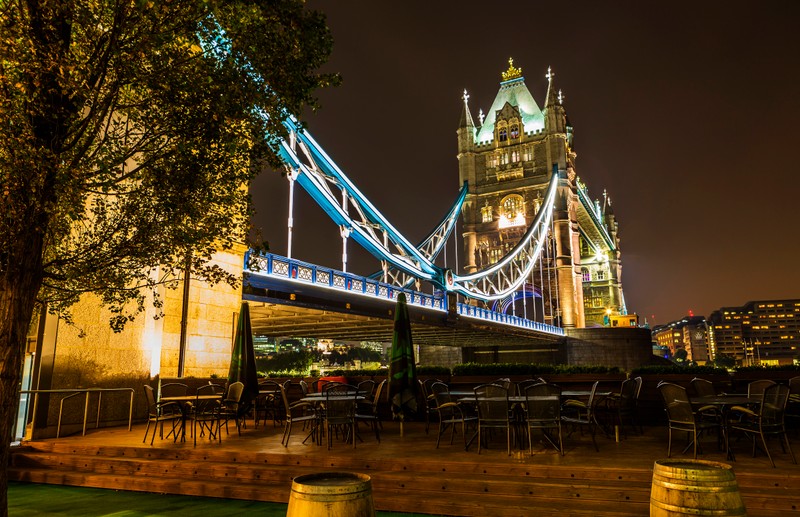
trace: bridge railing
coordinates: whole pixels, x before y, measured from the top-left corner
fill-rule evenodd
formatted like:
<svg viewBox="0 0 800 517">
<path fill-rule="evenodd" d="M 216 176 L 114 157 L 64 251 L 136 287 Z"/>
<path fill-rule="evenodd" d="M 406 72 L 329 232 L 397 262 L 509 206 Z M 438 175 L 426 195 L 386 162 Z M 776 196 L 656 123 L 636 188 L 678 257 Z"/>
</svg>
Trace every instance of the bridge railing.
<svg viewBox="0 0 800 517">
<path fill-rule="evenodd" d="M 405 293 L 409 304 L 445 312 L 448 310 L 447 297 L 437 290 L 437 294 L 430 294 L 396 286 L 365 277 L 274 254 L 254 254 L 251 249 L 245 256 L 244 272 L 249 273 L 247 282 L 254 287 L 274 288 L 274 281 L 302 284 L 379 299 L 395 300 L 400 292 Z M 564 335 L 563 329 L 555 326 L 458 302 L 456 311 L 461 316 L 485 320 L 556 335 Z"/>
<path fill-rule="evenodd" d="M 498 312 L 483 308 L 463 303 L 458 303 L 458 314 L 467 317 L 471 317 L 485 320 L 494 321 L 508 325 L 544 332 L 556 335 L 564 336 L 564 330 L 559 327 L 531 320 L 517 316 Z"/>
<path fill-rule="evenodd" d="M 302 261 L 273 254 L 264 254 L 256 255 L 249 251 L 245 258 L 245 271 L 257 277 L 249 283 L 258 287 L 257 276 L 263 275 L 291 282 L 316 286 L 322 288 L 351 293 L 364 296 L 389 300 L 396 300 L 397 295 L 401 292 L 405 293 L 409 304 L 441 311 L 446 311 L 446 302 L 445 298 L 392 285 L 365 277 Z"/>
</svg>

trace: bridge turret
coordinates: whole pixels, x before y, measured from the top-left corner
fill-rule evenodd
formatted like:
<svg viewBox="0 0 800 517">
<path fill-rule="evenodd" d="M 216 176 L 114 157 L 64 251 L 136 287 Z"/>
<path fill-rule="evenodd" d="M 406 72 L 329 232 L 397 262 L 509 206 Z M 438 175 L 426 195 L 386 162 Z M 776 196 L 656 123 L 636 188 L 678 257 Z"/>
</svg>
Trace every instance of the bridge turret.
<svg viewBox="0 0 800 517">
<path fill-rule="evenodd" d="M 568 139 L 567 144 L 571 146 L 572 129 L 569 124 L 563 104 L 563 96 L 560 90 L 556 89 L 554 83 L 555 74 L 549 66 L 546 76 L 548 80 L 548 89 L 546 99 L 544 112 L 545 118 L 545 133 L 561 133 L 566 134 Z"/>
<path fill-rule="evenodd" d="M 466 152 L 473 151 L 475 146 L 475 133 L 476 129 L 468 104 L 469 96 L 465 88 L 462 98 L 463 100 L 463 106 L 460 120 L 457 132 L 458 138 L 458 149 L 459 155 Z"/>
</svg>

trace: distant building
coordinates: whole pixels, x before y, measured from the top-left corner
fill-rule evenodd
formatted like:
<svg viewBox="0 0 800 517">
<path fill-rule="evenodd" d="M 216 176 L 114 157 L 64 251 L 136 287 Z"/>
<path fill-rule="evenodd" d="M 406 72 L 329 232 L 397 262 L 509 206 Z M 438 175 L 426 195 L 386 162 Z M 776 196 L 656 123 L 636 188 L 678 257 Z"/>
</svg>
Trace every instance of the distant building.
<svg viewBox="0 0 800 517">
<path fill-rule="evenodd" d="M 539 107 L 525 83 L 522 73 L 509 59 L 509 68 L 503 74 L 496 97 L 484 118 L 482 110 L 476 124 L 469 109 L 466 92 L 458 131 L 459 182 L 467 182 L 469 190 L 463 210 L 464 272 L 471 273 L 489 267 L 508 254 L 521 239 L 541 208 L 552 173 L 557 170 L 559 179 L 552 234 L 543 253 L 541 279 L 536 282 L 542 289 L 534 299 L 534 319 L 571 328 L 603 325 L 607 314 L 627 314 L 621 283 L 621 254 L 619 246 L 618 225 L 611 206 L 611 201 L 604 191 L 602 201 L 590 199 L 587 188 L 577 175 L 575 168 L 576 154 L 573 147 L 573 131 L 562 102 L 563 98 L 553 82 L 554 73 L 548 71 L 549 82 L 543 109 Z"/>
<path fill-rule="evenodd" d="M 739 364 L 755 364 L 768 365 L 791 364 L 798 356 L 798 346 L 800 346 L 800 299 L 784 300 L 751 301 L 740 307 L 725 307 L 713 312 L 709 318 L 709 328 L 712 332 L 713 345 L 717 354 L 723 354 L 734 357 Z"/>
<path fill-rule="evenodd" d="M 682 319 L 654 327 L 652 331 L 654 341 L 660 346 L 668 348 L 672 357 L 680 348 L 687 351 L 687 359 L 703 364 L 712 359 L 713 355 L 709 353 L 708 324 L 703 316 L 687 316 Z"/>
</svg>

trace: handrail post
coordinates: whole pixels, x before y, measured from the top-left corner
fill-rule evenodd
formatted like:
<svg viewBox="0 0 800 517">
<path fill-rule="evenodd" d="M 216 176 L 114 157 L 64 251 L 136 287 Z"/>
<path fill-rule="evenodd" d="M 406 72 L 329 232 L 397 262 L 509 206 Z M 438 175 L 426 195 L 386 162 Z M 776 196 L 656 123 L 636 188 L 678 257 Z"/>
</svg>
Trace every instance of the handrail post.
<svg viewBox="0 0 800 517">
<path fill-rule="evenodd" d="M 31 422 L 31 437 L 29 438 L 32 438 L 35 431 L 35 422 L 38 406 L 38 396 L 39 392 L 37 390 L 34 394 L 34 401 L 33 414 Z"/>
<path fill-rule="evenodd" d="M 129 411 L 129 425 L 128 430 L 131 431 L 132 427 L 133 406 L 134 400 L 135 390 L 132 388 L 130 388 L 130 392 L 131 392 L 130 396 Z"/>
<path fill-rule="evenodd" d="M 85 406 L 83 424 L 83 429 L 82 436 L 85 436 L 87 425 L 88 415 L 89 401 L 89 397 L 90 391 L 87 389 L 85 392 Z"/>
<path fill-rule="evenodd" d="M 98 392 L 98 404 L 96 420 L 96 427 L 94 428 L 98 429 L 99 427 L 100 416 L 101 404 L 103 391 L 101 388 Z"/>
</svg>

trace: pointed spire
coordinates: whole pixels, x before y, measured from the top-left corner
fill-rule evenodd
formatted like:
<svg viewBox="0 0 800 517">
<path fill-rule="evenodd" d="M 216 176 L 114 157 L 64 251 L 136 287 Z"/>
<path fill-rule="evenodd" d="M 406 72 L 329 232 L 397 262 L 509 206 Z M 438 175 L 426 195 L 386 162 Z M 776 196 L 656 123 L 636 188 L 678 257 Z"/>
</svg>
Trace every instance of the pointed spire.
<svg viewBox="0 0 800 517">
<path fill-rule="evenodd" d="M 548 80 L 548 87 L 545 105 L 545 108 L 561 104 L 560 99 L 561 98 L 560 91 L 557 93 L 554 83 L 555 72 L 552 71 L 551 67 L 548 67 L 547 75 L 545 76 Z"/>
<path fill-rule="evenodd" d="M 464 104 L 459 125 L 459 128 L 474 128 L 474 123 L 468 105 L 469 94 L 465 88 L 464 92 L 462 97 Z"/>
</svg>

